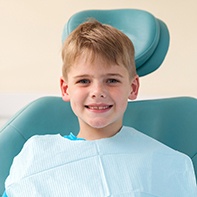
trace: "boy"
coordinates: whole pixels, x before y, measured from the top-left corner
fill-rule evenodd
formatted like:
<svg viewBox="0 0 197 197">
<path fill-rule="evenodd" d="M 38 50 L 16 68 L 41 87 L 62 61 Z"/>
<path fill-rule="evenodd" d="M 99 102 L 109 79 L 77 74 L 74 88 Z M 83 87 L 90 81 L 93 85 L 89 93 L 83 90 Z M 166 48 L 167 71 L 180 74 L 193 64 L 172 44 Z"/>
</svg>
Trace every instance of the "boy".
<svg viewBox="0 0 197 197">
<path fill-rule="evenodd" d="M 134 54 L 134 48 L 129 38 L 118 30 L 110 26 L 102 24 L 93 20 L 85 23 L 76 28 L 65 41 L 62 52 L 63 63 L 63 67 L 62 71 L 63 75 L 60 80 L 63 101 L 70 101 L 71 106 L 79 121 L 80 129 L 77 137 L 71 133 L 66 139 L 58 135 L 34 136 L 26 143 L 22 151 L 14 160 L 9 176 L 6 181 L 6 192 L 8 196 L 71 196 L 100 197 L 107 196 L 132 197 L 130 196 L 141 197 L 155 196 L 160 197 L 192 197 L 196 196 L 196 183 L 192 164 L 190 159 L 181 153 L 177 152 L 132 128 L 129 128 L 122 125 L 123 116 L 126 108 L 128 99 L 133 100 L 137 97 L 139 86 L 139 78 L 136 73 L 135 69 Z"/>
</svg>

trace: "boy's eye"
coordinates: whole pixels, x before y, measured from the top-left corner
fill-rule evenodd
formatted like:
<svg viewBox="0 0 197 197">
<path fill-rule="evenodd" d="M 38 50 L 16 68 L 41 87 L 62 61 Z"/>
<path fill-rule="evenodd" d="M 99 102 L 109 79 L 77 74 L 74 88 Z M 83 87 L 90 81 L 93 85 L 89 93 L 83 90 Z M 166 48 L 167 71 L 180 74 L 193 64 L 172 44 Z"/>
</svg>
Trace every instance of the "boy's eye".
<svg viewBox="0 0 197 197">
<path fill-rule="evenodd" d="M 107 83 L 118 83 L 120 81 L 116 79 L 109 79 L 108 78 Z"/>
<path fill-rule="evenodd" d="M 86 79 L 82 79 L 78 81 L 77 82 L 77 83 L 82 84 L 89 84 L 90 82 L 90 80 Z"/>
</svg>

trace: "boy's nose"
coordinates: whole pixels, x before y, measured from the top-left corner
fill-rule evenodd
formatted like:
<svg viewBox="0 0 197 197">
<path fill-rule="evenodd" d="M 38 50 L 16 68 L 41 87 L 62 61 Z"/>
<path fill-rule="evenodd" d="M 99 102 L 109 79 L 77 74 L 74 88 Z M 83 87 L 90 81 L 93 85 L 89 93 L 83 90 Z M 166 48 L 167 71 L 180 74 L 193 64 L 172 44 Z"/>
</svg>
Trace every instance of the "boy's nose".
<svg viewBox="0 0 197 197">
<path fill-rule="evenodd" d="M 101 85 L 97 85 L 93 87 L 92 90 L 91 97 L 94 98 L 105 98 L 106 96 L 106 92 L 105 88 Z"/>
<path fill-rule="evenodd" d="M 101 93 L 102 94 L 92 94 L 92 98 L 100 98 L 98 97 L 102 98 L 105 98 L 106 97 L 105 94 Z"/>
</svg>

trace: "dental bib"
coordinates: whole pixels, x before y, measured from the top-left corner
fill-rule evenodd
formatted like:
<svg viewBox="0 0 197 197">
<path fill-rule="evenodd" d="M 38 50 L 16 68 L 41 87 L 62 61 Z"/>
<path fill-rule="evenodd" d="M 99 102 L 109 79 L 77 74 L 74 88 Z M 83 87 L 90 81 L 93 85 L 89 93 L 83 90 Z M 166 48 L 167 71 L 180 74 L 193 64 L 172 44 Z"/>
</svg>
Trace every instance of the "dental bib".
<svg viewBox="0 0 197 197">
<path fill-rule="evenodd" d="M 193 172 L 193 167 L 189 158 L 181 153 L 175 151 L 132 128 L 124 127 L 114 137 L 91 141 L 78 140 L 74 141 L 70 140 L 58 135 L 35 136 L 29 139 L 18 156 L 14 159 L 9 176 L 6 181 L 6 192 L 9 197 L 27 197 L 32 196 L 41 197 L 45 196 L 50 197 L 135 197 L 168 197 L 172 196 L 191 197 L 195 196 L 195 180 Z"/>
</svg>

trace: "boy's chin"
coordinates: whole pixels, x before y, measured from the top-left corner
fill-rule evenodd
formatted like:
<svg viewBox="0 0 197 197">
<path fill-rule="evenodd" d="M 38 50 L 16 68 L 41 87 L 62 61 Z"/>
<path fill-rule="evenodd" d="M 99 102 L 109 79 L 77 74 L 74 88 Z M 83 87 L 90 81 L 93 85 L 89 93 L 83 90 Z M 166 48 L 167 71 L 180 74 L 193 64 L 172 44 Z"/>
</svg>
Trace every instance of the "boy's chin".
<svg viewBox="0 0 197 197">
<path fill-rule="evenodd" d="M 111 121 L 106 121 L 106 119 L 101 120 L 93 121 L 89 122 L 89 126 L 93 129 L 98 130 L 105 130 L 103 131 L 107 130 L 106 131 L 110 129 L 110 130 L 113 129 L 111 130 L 116 130 L 116 126 L 118 129 L 121 125 L 121 122 L 123 121 L 118 121 L 112 122 L 114 121 L 109 122 Z"/>
<path fill-rule="evenodd" d="M 93 129 L 97 130 L 101 130 L 107 128 L 109 124 L 106 124 L 101 122 L 98 122 L 94 123 L 90 123 L 89 126 Z"/>
</svg>

